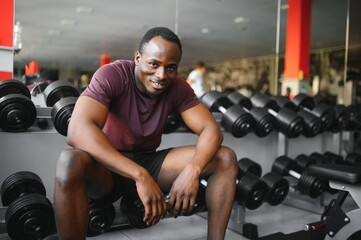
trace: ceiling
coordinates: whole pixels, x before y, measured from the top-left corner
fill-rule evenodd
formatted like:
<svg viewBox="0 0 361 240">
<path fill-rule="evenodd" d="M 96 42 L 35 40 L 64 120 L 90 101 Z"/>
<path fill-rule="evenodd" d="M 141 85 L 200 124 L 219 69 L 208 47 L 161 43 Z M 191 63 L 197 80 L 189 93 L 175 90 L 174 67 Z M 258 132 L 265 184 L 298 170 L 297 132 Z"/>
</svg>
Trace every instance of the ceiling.
<svg viewBox="0 0 361 240">
<path fill-rule="evenodd" d="M 274 0 L 117 0 L 92 1 L 86 0 L 64 0 L 60 1 L 28 0 L 15 0 L 15 21 L 20 21 L 22 28 L 22 49 L 19 54 L 14 56 L 15 66 L 24 66 L 26 62 L 33 60 L 39 61 L 40 67 L 69 67 L 81 69 L 96 69 L 99 65 L 101 54 L 109 54 L 113 60 L 121 58 L 132 59 L 137 48 L 140 40 L 146 30 L 154 26 L 166 26 L 175 31 L 181 38 L 184 50 L 181 66 L 193 66 L 197 60 L 203 60 L 207 63 L 216 63 L 228 60 L 269 55 L 274 55 L 276 51 L 278 1 Z M 347 1 L 341 0 L 312 0 L 311 49 L 345 46 L 347 6 Z M 287 9 L 280 11 L 279 53 L 284 54 L 285 32 Z M 288 0 L 281 0 L 280 5 L 284 7 Z M 349 0 L 360 6 L 359 0 Z M 357 35 L 356 40 L 361 42 L 361 36 Z"/>
</svg>

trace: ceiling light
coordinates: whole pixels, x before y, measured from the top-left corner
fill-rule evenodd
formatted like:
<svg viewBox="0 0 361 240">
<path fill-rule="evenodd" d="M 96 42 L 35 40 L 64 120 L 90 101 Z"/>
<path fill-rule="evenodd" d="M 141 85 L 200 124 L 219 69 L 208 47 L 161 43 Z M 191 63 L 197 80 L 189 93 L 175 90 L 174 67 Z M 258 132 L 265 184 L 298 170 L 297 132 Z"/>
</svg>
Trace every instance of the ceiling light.
<svg viewBox="0 0 361 240">
<path fill-rule="evenodd" d="M 93 12 L 93 9 L 89 7 L 80 6 L 76 8 L 76 12 L 79 13 L 89 13 Z"/>
<path fill-rule="evenodd" d="M 48 35 L 55 36 L 59 36 L 61 33 L 61 31 L 57 30 L 49 30 L 48 33 Z"/>
<path fill-rule="evenodd" d="M 63 26 L 74 26 L 76 23 L 74 20 L 64 19 L 60 21 L 60 25 Z"/>
<path fill-rule="evenodd" d="M 240 16 L 241 17 L 234 18 L 234 23 L 240 23 L 245 21 L 245 18 Z"/>
<path fill-rule="evenodd" d="M 202 28 L 201 30 L 202 34 L 206 34 L 210 32 L 210 29 L 208 28 Z"/>
</svg>

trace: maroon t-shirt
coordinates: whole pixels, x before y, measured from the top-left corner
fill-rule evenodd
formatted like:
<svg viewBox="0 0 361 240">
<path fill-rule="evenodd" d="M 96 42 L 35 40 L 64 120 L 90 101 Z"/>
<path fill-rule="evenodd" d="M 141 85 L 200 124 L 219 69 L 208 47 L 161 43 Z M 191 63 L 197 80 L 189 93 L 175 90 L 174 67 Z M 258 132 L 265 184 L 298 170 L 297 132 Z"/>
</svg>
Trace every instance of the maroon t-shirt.
<svg viewBox="0 0 361 240">
<path fill-rule="evenodd" d="M 108 137 L 115 148 L 121 151 L 152 151 L 159 147 L 164 127 L 166 123 L 168 114 L 173 110 L 182 112 L 200 103 L 193 90 L 184 79 L 177 78 L 172 81 L 168 89 L 156 98 L 150 98 L 145 94 L 140 92 L 136 87 L 134 71 L 135 65 L 134 61 L 122 60 L 117 60 L 98 69 L 93 76 L 89 85 L 82 94 L 82 96 L 88 96 L 100 102 L 109 108 L 108 116 L 103 131 Z"/>
</svg>

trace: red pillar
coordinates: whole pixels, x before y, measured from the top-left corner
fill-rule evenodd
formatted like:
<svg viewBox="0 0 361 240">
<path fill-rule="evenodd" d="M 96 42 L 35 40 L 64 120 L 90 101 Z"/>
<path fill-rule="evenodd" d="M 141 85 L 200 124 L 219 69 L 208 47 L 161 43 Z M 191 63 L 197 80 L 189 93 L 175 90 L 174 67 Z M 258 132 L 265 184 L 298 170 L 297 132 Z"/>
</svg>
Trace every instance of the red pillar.
<svg viewBox="0 0 361 240">
<path fill-rule="evenodd" d="M 102 66 L 111 62 L 112 60 L 111 56 L 107 55 L 102 55 L 100 58 L 100 66 Z"/>
<path fill-rule="evenodd" d="M 284 83 L 282 87 L 282 93 L 285 93 L 287 88 L 291 88 L 291 97 L 300 92 L 307 92 L 309 83 L 308 81 L 309 75 L 309 63 L 310 41 L 311 19 L 311 10 L 312 4 L 311 0 L 288 0 L 288 6 L 289 4 L 287 19 L 285 64 Z"/>
<path fill-rule="evenodd" d="M 13 38 L 14 16 L 14 0 L 1 0 L 0 15 L 0 80 L 9 79 L 13 78 L 13 63 L 14 59 L 13 54 Z"/>
</svg>

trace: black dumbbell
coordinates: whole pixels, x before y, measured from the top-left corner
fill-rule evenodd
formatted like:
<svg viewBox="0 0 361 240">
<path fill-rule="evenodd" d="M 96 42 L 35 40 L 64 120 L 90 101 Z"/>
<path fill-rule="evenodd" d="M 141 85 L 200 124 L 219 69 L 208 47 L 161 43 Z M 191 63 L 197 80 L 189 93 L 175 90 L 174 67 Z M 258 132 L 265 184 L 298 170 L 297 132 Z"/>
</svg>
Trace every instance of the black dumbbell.
<svg viewBox="0 0 361 240">
<path fill-rule="evenodd" d="M 288 193 L 289 188 L 289 184 L 287 180 L 283 178 L 280 174 L 270 172 L 266 174 L 261 178 L 262 174 L 262 169 L 260 165 L 254 161 L 248 158 L 243 158 L 238 160 L 238 164 L 239 170 L 238 178 L 240 178 L 243 174 L 247 173 L 249 174 L 253 174 L 258 177 L 260 181 L 264 182 L 267 186 L 267 190 L 264 197 L 266 202 L 273 206 L 280 204 L 286 197 Z"/>
<path fill-rule="evenodd" d="M 106 230 L 110 228 L 114 221 L 115 217 L 116 214 L 114 205 L 111 203 L 103 204 L 105 203 L 99 203 L 95 201 L 90 200 L 89 203 L 89 213 L 88 224 L 87 235 L 88 237 L 92 237 L 97 236 L 105 232 Z"/>
<path fill-rule="evenodd" d="M 205 106 L 212 111 L 218 111 L 222 113 L 222 123 L 226 131 L 230 132 L 233 136 L 238 138 L 244 136 L 254 129 L 254 121 L 253 117 L 240 106 L 238 105 L 234 105 L 228 98 L 224 93 L 216 91 L 211 91 L 204 94 L 200 99 Z"/>
<path fill-rule="evenodd" d="M 343 158 L 331 152 L 326 152 L 323 154 L 316 152 L 314 152 L 307 156 L 305 154 L 301 154 L 296 157 L 295 160 L 297 164 L 299 173 L 300 172 L 307 171 L 307 168 L 312 165 L 318 163 L 344 164 L 343 163 Z M 330 182 L 327 179 L 323 180 L 327 182 L 327 185 L 324 191 L 326 191 L 332 194 L 334 194 L 338 193 L 338 190 L 336 190 L 330 187 L 328 183 Z"/>
<path fill-rule="evenodd" d="M 302 107 L 304 110 L 308 110 L 313 114 L 319 118 L 323 123 L 324 130 L 331 130 L 336 118 L 336 114 L 333 108 L 328 105 L 328 104 L 320 102 L 321 103 L 315 104 L 314 99 L 315 98 L 313 98 L 304 93 L 298 93 L 292 100 L 292 101 L 298 108 Z"/>
<path fill-rule="evenodd" d="M 259 137 L 264 137 L 268 135 L 275 129 L 276 121 L 275 117 L 268 112 L 265 108 L 255 107 L 252 106 L 252 103 L 250 99 L 244 96 L 240 93 L 237 91 L 231 91 L 233 92 L 229 92 L 227 96 L 233 104 L 238 105 L 244 108 L 245 110 L 246 111 L 250 113 L 254 119 L 255 123 L 254 130 L 255 135 Z"/>
<path fill-rule="evenodd" d="M 350 152 L 352 153 L 348 153 L 345 159 L 345 163 L 349 165 L 361 165 L 361 156 L 360 154 L 355 152 Z"/>
<path fill-rule="evenodd" d="M 350 114 L 350 121 L 347 127 L 346 126 L 346 130 L 351 131 L 353 131 L 360 130 L 361 126 L 361 109 L 359 105 L 350 105 L 346 107 L 349 110 Z"/>
<path fill-rule="evenodd" d="M 120 207 L 121 213 L 125 215 L 129 225 L 134 228 L 144 229 L 150 226 L 143 222 L 145 211 L 144 206 L 139 198 L 136 196 L 123 195 L 120 201 Z M 206 211 L 205 193 L 206 183 L 201 181 L 198 192 L 195 206 L 191 212 L 183 214 L 180 214 L 180 216 L 189 216 L 199 212 Z M 170 199 L 166 198 L 165 201 L 168 206 L 169 200 Z M 172 214 L 167 214 L 166 217 L 172 217 Z"/>
<path fill-rule="evenodd" d="M 67 136 L 68 123 L 69 123 L 76 101 L 80 94 L 79 92 L 71 83 L 63 81 L 54 81 L 45 88 L 44 92 L 44 98 L 47 106 L 52 107 L 51 114 L 52 120 L 57 131 L 64 136 Z"/>
<path fill-rule="evenodd" d="M 265 94 L 258 93 L 250 98 L 252 102 L 253 106 L 264 108 L 276 118 L 277 122 L 277 130 L 282 133 L 286 136 L 290 138 L 295 138 L 301 135 L 303 131 L 304 125 L 305 124 L 303 118 L 297 115 L 296 113 L 289 109 L 285 108 L 280 109 L 276 101 L 269 96 Z"/>
<path fill-rule="evenodd" d="M 351 117 L 351 113 L 349 109 L 345 106 L 341 104 L 333 104 L 326 98 L 320 95 L 316 95 L 312 97 L 314 102 L 315 107 L 322 104 L 322 105 L 326 105 L 331 106 L 335 113 L 335 120 L 329 129 L 333 132 L 339 132 L 347 129 L 350 123 Z"/>
<path fill-rule="evenodd" d="M 241 205 L 248 209 L 253 210 L 259 208 L 264 202 L 266 198 L 267 193 L 269 190 L 267 185 L 262 181 L 260 179 L 257 175 L 263 173 L 260 165 L 247 158 L 243 158 L 238 161 L 238 173 L 236 183 L 236 189 L 235 200 Z"/>
<path fill-rule="evenodd" d="M 166 124 L 163 131 L 164 134 L 167 134 L 171 133 L 175 131 L 181 126 L 183 122 L 181 117 L 179 113 L 175 111 L 173 111 L 168 114 Z"/>
<path fill-rule="evenodd" d="M 294 104 L 289 98 L 285 96 L 278 95 L 276 96 L 272 96 L 272 99 L 275 100 L 280 108 L 287 108 L 292 110 L 295 112 L 304 119 L 305 124 L 304 127 L 302 134 L 306 137 L 313 137 L 323 132 L 325 128 L 324 124 L 321 119 L 309 110 L 307 108 L 303 108 L 302 106 Z"/>
<path fill-rule="evenodd" d="M 328 183 L 326 180 L 317 178 L 306 174 L 305 172 L 301 173 L 298 170 L 297 163 L 293 160 L 285 156 L 279 156 L 274 162 L 272 166 L 272 172 L 280 174 L 283 176 L 291 176 L 297 179 L 297 188 L 302 194 L 306 194 L 312 198 L 315 198 L 319 196 L 326 190 Z"/>
<path fill-rule="evenodd" d="M 3 206 L 8 206 L 5 215 L 5 219 L 7 228 L 7 232 L 11 239 L 16 240 L 32 240 L 43 239 L 47 236 L 55 232 L 55 220 L 53 207 L 51 203 L 46 197 L 46 191 L 39 176 L 34 173 L 26 171 L 21 171 L 13 174 L 6 178 L 1 187 L 1 198 Z"/>
<path fill-rule="evenodd" d="M 33 125 L 36 119 L 37 114 L 35 105 L 31 100 L 30 92 L 24 83 L 20 81 L 13 79 L 0 81 L 0 128 L 8 132 L 22 132 L 26 130 Z"/>
</svg>

